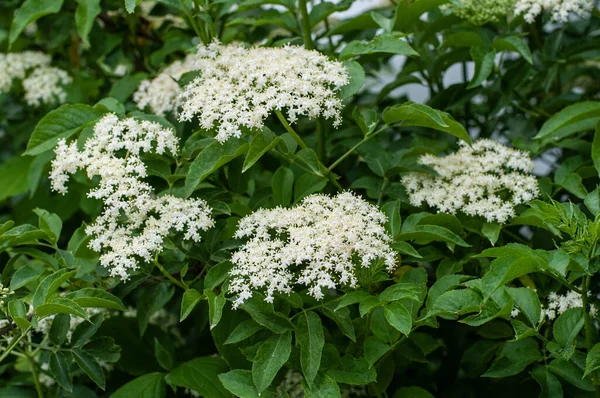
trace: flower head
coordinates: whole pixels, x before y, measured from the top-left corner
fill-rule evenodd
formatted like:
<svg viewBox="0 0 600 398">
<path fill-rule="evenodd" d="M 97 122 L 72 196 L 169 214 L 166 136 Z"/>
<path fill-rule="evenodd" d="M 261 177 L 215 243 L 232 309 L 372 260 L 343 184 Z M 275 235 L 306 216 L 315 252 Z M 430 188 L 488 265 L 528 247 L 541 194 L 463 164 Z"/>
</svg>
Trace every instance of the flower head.
<svg viewBox="0 0 600 398">
<path fill-rule="evenodd" d="M 194 70 L 197 57 L 197 54 L 189 54 L 183 61 L 179 60 L 171 64 L 152 80 L 146 80 L 142 81 L 133 96 L 133 100 L 137 103 L 137 107 L 142 110 L 147 107 L 151 109 L 153 113 L 162 116 L 171 112 L 176 114 L 180 105 L 179 97 L 181 89 L 177 81 L 186 73 Z"/>
<path fill-rule="evenodd" d="M 556 21 L 567 22 L 570 14 L 573 13 L 582 16 L 591 11 L 594 6 L 593 0 L 516 0 L 515 11 L 516 15 L 524 15 L 524 19 L 529 23 L 533 23 L 536 17 L 543 12 L 550 12 L 552 15 L 552 19 Z"/>
<path fill-rule="evenodd" d="M 334 197 L 318 194 L 308 196 L 298 205 L 292 208 L 261 209 L 243 218 L 239 223 L 236 238 L 250 238 L 232 257 L 234 267 L 230 273 L 232 277 L 228 291 L 237 295 L 233 305 L 236 307 L 252 296 L 252 290 L 265 290 L 267 301 L 272 301 L 275 292 L 290 294 L 295 284 L 308 286 L 310 295 L 318 299 L 323 298 L 322 288 L 336 288 L 340 286 L 356 287 L 355 263 L 368 268 L 374 260 L 382 259 L 390 271 L 396 266 L 395 256 L 389 245 L 391 240 L 384 230 L 385 216 L 379 209 L 349 192 L 344 192 Z"/>
<path fill-rule="evenodd" d="M 0 92 L 8 92 L 10 89 L 14 80 L 22 80 L 26 103 L 36 107 L 42 104 L 64 103 L 66 99 L 66 94 L 64 87 L 72 82 L 72 79 L 67 72 L 59 68 L 54 67 L 50 67 L 51 59 L 49 56 L 40 52 L 27 51 L 19 53 L 0 54 Z"/>
<path fill-rule="evenodd" d="M 336 61 L 332 61 L 320 53 L 297 46 L 287 46 L 279 48 L 246 48 L 236 44 L 222 45 L 216 41 L 205 47 L 199 47 L 195 69 L 200 71 L 201 75 L 184 87 L 181 97 L 182 105 L 180 120 L 191 120 L 196 114 L 202 127 L 208 130 L 216 127 L 218 131 L 216 139 L 222 143 L 231 137 L 240 137 L 242 127 L 258 129 L 262 127 L 265 119 L 275 110 L 286 111 L 289 121 L 293 123 L 300 116 L 333 118 L 335 126 L 341 123 L 340 111 L 342 107 L 341 99 L 336 96 L 336 92 L 348 82 L 348 75 L 342 64 Z"/>
<path fill-rule="evenodd" d="M 86 140 L 83 151 L 79 151 L 76 142 L 69 144 L 62 138 L 55 149 L 56 158 L 52 163 L 51 180 L 53 189 L 62 193 L 67 191 L 66 184 L 70 175 L 81 169 L 86 170 L 89 178 L 100 176 L 98 186 L 89 192 L 87 196 L 104 201 L 103 213 L 85 231 L 91 236 L 90 247 L 97 252 L 105 251 L 100 258 L 101 265 L 110 268 L 111 275 L 127 279 L 129 270 L 135 270 L 138 266 L 138 258 L 150 261 L 153 255 L 161 250 L 163 240 L 172 230 L 184 232 L 184 238 L 200 241 L 200 231 L 212 227 L 214 222 L 206 202 L 200 199 L 183 199 L 168 195 L 156 197 L 152 187 L 142 180 L 148 174 L 141 158 L 142 153 L 153 152 L 160 154 L 169 153 L 176 155 L 178 148 L 177 139 L 172 130 L 167 129 L 156 123 L 129 118 L 120 120 L 114 114 L 108 114 L 95 124 L 93 136 Z"/>
<path fill-rule="evenodd" d="M 419 206 L 425 203 L 441 212 L 454 214 L 459 211 L 472 216 L 482 216 L 489 222 L 495 221 L 503 223 L 515 215 L 514 206 L 528 202 L 538 195 L 537 179 L 529 173 L 533 170 L 534 164 L 525 152 L 510 148 L 489 139 L 480 139 L 470 146 L 463 142 L 458 152 L 439 158 L 432 155 L 424 155 L 419 159 L 419 163 L 431 167 L 438 175 L 412 172 L 402 177 L 402 182 L 406 189 L 412 205 Z"/>
</svg>

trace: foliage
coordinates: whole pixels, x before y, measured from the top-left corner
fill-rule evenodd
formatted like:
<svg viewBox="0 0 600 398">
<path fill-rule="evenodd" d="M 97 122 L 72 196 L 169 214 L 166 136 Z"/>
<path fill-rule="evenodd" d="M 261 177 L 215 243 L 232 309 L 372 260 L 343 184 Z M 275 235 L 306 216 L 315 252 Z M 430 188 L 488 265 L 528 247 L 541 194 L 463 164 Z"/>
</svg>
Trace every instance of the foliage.
<svg viewBox="0 0 600 398">
<path fill-rule="evenodd" d="M 600 12 L 589 0 L 545 2 L 538 10 L 534 1 L 477 2 L 452 0 L 342 1 L 272 0 L 4 0 L 0 8 L 0 396 L 77 397 L 414 397 L 577 397 L 600 396 L 600 342 L 598 335 L 600 176 Z M 493 147 L 479 171 L 471 159 L 483 159 L 484 146 Z M 490 216 L 490 209 L 506 204 L 501 216 Z M 425 185 L 405 187 L 412 178 Z"/>
</svg>

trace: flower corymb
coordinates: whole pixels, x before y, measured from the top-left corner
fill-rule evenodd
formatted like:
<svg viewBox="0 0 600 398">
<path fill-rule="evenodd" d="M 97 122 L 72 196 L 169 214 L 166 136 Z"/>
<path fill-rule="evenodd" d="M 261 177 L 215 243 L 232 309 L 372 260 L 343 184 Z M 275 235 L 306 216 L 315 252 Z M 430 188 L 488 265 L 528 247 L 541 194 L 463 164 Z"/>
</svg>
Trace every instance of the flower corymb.
<svg viewBox="0 0 600 398">
<path fill-rule="evenodd" d="M 216 139 L 221 142 L 240 136 L 242 127 L 259 129 L 263 127 L 264 120 L 275 110 L 286 111 L 289 121 L 293 123 L 302 115 L 314 118 L 321 116 L 325 118 L 334 120 L 334 125 L 339 125 L 341 121 L 340 111 L 342 107 L 342 101 L 336 94 L 339 89 L 347 84 L 349 80 L 346 70 L 340 62 L 330 60 L 321 53 L 298 46 L 288 46 L 277 48 L 267 48 L 259 47 L 247 48 L 236 44 L 222 45 L 216 41 L 207 46 L 199 48 L 195 69 L 200 70 L 200 76 L 184 87 L 181 97 L 182 107 L 180 118 L 184 122 L 197 116 L 202 128 L 209 130 L 216 127 L 217 131 Z"/>
<path fill-rule="evenodd" d="M 149 262 L 153 255 L 161 251 L 164 238 L 173 230 L 183 232 L 185 239 L 200 241 L 200 231 L 209 229 L 214 224 L 208 204 L 200 199 L 183 199 L 168 195 L 156 197 L 153 187 L 142 180 L 148 174 L 140 155 L 148 152 L 177 154 L 178 144 L 173 131 L 153 122 L 128 118 L 122 120 L 110 113 L 95 124 L 93 136 L 86 140 L 83 150 L 79 152 L 76 141 L 69 144 L 62 138 L 55 149 L 56 158 L 52 163 L 51 180 L 53 189 L 62 193 L 67 191 L 66 184 L 70 175 L 81 169 L 86 170 L 89 178 L 100 176 L 98 186 L 89 192 L 88 196 L 104 201 L 103 211 L 85 231 L 92 237 L 90 248 L 103 253 L 100 258 L 101 264 L 110 269 L 110 274 L 127 280 L 129 270 L 138 269 L 138 257 Z"/>
<path fill-rule="evenodd" d="M 295 284 L 309 287 L 309 294 L 318 299 L 324 298 L 322 288 L 336 288 L 340 286 L 356 287 L 357 281 L 355 273 L 356 266 L 369 267 L 374 260 L 383 260 L 388 270 L 393 270 L 396 265 L 395 255 L 390 247 L 391 239 L 386 233 L 384 227 L 386 217 L 378 208 L 349 192 L 344 192 L 334 197 L 318 194 L 308 196 L 297 206 L 290 208 L 261 209 L 243 218 L 239 223 L 236 238 L 250 238 L 232 257 L 234 267 L 231 272 L 232 279 L 228 291 L 237 295 L 233 305 L 236 307 L 252 296 L 252 290 L 265 291 L 267 301 L 272 301 L 274 293 L 290 294 Z"/>
<path fill-rule="evenodd" d="M 480 139 L 471 146 L 462 141 L 460 151 L 444 157 L 438 157 L 427 155 L 420 157 L 419 163 L 431 167 L 438 175 L 413 172 L 407 174 L 401 178 L 413 206 L 420 206 L 425 203 L 441 212 L 454 214 L 459 210 L 468 215 L 484 217 L 489 223 L 495 221 L 503 223 L 515 215 L 514 207 L 519 204 L 526 203 L 534 199 L 538 194 L 538 185 L 535 176 L 528 174 L 533 170 L 534 164 L 525 152 L 510 148 L 490 139 Z"/>
</svg>

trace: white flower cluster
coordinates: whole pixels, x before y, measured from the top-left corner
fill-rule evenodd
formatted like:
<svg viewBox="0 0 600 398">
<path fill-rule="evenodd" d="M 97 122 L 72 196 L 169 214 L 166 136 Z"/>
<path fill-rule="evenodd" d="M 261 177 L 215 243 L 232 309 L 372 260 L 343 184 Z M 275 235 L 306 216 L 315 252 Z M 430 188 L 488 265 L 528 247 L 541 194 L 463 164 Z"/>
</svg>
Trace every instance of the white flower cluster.
<svg viewBox="0 0 600 398">
<path fill-rule="evenodd" d="M 533 170 L 534 164 L 525 152 L 507 147 L 497 142 L 487 139 L 480 139 L 471 146 L 462 141 L 459 151 L 441 158 L 430 155 L 424 155 L 419 159 L 419 163 L 433 168 L 438 175 L 415 172 L 409 173 L 402 177 L 402 183 L 405 187 L 412 205 L 420 207 L 423 203 L 436 208 L 440 212 L 453 214 L 459 211 L 471 216 L 482 216 L 489 222 L 495 221 L 503 223 L 515 215 L 514 206 L 528 202 L 538 196 L 538 185 L 535 176 L 528 174 Z"/>
<path fill-rule="evenodd" d="M 263 125 L 265 119 L 275 110 L 286 110 L 289 121 L 293 124 L 301 114 L 313 118 L 320 116 L 333 119 L 336 126 L 341 123 L 340 111 L 342 107 L 342 100 L 335 95 L 339 89 L 347 84 L 349 79 L 346 69 L 340 62 L 330 60 L 323 54 L 297 46 L 287 46 L 279 48 L 246 48 L 236 44 L 222 45 L 216 41 L 206 47 L 200 46 L 198 51 L 195 69 L 201 71 L 201 76 L 185 86 L 181 95 L 182 105 L 180 120 L 190 120 L 197 114 L 202 128 L 207 129 L 218 128 L 216 139 L 221 142 L 241 135 L 241 127 L 260 129 Z"/>
<path fill-rule="evenodd" d="M 121 120 L 113 114 L 108 114 L 95 124 L 93 136 L 86 140 L 83 151 L 79 151 L 76 142 L 69 144 L 62 138 L 55 149 L 56 158 L 52 163 L 51 180 L 53 189 L 64 194 L 67 190 L 65 185 L 70 175 L 81 169 L 85 169 L 89 178 L 100 176 L 98 186 L 87 195 L 104 201 L 103 213 L 86 229 L 87 234 L 93 237 L 89 247 L 98 252 L 108 249 L 100 258 L 101 264 L 110 269 L 111 276 L 119 276 L 125 281 L 128 277 L 128 270 L 138 269 L 137 257 L 149 262 L 153 255 L 162 249 L 162 242 L 171 230 L 185 231 L 184 238 L 200 241 L 200 231 L 213 227 L 214 221 L 210 215 L 211 211 L 206 202 L 200 199 L 183 199 L 167 195 L 156 198 L 153 188 L 142 180 L 148 173 L 140 156 L 142 152 L 170 153 L 175 155 L 179 147 L 173 131 L 156 123 L 129 118 Z M 126 156 L 117 156 L 124 151 Z"/>
<path fill-rule="evenodd" d="M 309 286 L 309 294 L 317 299 L 323 299 L 323 288 L 334 289 L 341 285 L 356 287 L 357 281 L 354 271 L 356 262 L 368 268 L 373 260 L 383 259 L 390 272 L 396 265 L 394 253 L 389 245 L 391 240 L 384 230 L 385 216 L 379 209 L 349 192 L 344 192 L 334 197 L 318 194 L 308 196 L 298 205 L 292 208 L 261 209 L 241 219 L 236 234 L 237 238 L 251 238 L 231 257 L 234 268 L 230 271 L 231 279 L 228 291 L 237 295 L 234 301 L 234 309 L 252 296 L 252 290 L 265 290 L 267 302 L 272 300 L 275 292 L 290 294 L 294 284 Z"/>
<path fill-rule="evenodd" d="M 583 16 L 592 10 L 594 6 L 593 0 L 517 0 L 515 6 L 515 13 L 519 15 L 523 14 L 525 20 L 529 23 L 533 23 L 536 17 L 545 11 L 552 13 L 552 19 L 556 21 L 567 22 L 570 14 L 574 13 L 580 16 Z"/>
<path fill-rule="evenodd" d="M 50 66 L 51 58 L 47 55 L 40 52 L 27 51 L 19 53 L 14 53 L 0 54 L 0 93 L 9 91 L 12 85 L 13 80 L 22 80 L 25 97 L 26 102 L 31 106 L 40 106 L 41 104 L 64 103 L 66 99 L 66 94 L 64 87 L 72 82 L 72 78 L 64 70 Z M 27 76 L 30 71 L 32 72 Z"/>
<path fill-rule="evenodd" d="M 581 308 L 583 305 L 581 294 L 574 291 L 569 291 L 566 294 L 562 295 L 553 292 L 548 295 L 548 302 L 546 307 L 542 309 L 542 319 L 545 315 L 548 319 L 553 320 L 562 313 L 571 308 Z M 592 303 L 590 306 L 590 315 L 595 316 L 597 313 L 597 309 Z"/>
<path fill-rule="evenodd" d="M 189 54 L 183 61 L 179 60 L 171 64 L 152 80 L 143 80 L 137 90 L 133 95 L 133 99 L 136 103 L 138 108 L 144 110 L 147 106 L 154 114 L 162 116 L 171 112 L 176 114 L 180 105 L 179 97 L 181 92 L 181 89 L 177 81 L 186 73 L 195 70 L 196 59 L 199 57 L 195 54 Z"/>
</svg>

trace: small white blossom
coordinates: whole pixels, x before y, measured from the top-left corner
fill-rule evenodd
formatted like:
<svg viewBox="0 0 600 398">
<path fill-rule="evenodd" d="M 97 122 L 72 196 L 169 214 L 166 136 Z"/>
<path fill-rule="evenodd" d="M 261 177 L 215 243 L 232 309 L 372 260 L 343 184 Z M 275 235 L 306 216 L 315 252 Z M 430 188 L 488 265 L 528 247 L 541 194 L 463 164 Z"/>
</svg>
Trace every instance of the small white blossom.
<svg viewBox="0 0 600 398">
<path fill-rule="evenodd" d="M 89 178 L 100 176 L 98 186 L 89 192 L 88 196 L 104 201 L 104 211 L 86 229 L 86 233 L 93 237 L 89 244 L 92 249 L 98 252 L 106 250 L 100 257 L 100 263 L 110 269 L 111 276 L 118 276 L 125 280 L 128 278 L 128 271 L 138 269 L 138 258 L 149 262 L 155 254 L 161 251 L 164 238 L 173 230 L 184 233 L 184 238 L 200 242 L 200 232 L 214 226 L 211 211 L 206 202 L 200 199 L 183 199 L 167 195 L 156 198 L 152 187 L 141 179 L 148 174 L 140 155 L 144 152 L 169 153 L 176 155 L 178 148 L 177 138 L 171 129 L 166 129 L 157 123 L 130 118 L 119 120 L 117 116 L 109 114 L 96 123 L 93 136 L 86 140 L 83 151 L 79 151 L 76 142 L 69 144 L 62 138 L 55 147 L 56 159 L 52 162 L 51 181 L 53 190 L 63 193 L 67 191 L 66 184 L 70 175 L 81 169 L 86 170 Z M 124 151 L 126 156 L 117 156 Z"/>
<path fill-rule="evenodd" d="M 138 108 L 144 110 L 147 106 L 155 114 L 162 116 L 170 112 L 176 114 L 180 106 L 180 97 L 181 89 L 177 81 L 181 78 L 182 75 L 195 69 L 195 64 L 198 57 L 196 54 L 190 54 L 182 61 L 176 61 L 163 70 L 158 76 L 151 80 L 143 80 L 137 90 L 133 95 L 133 99 L 136 103 Z"/>
<path fill-rule="evenodd" d="M 42 67 L 35 70 L 22 82 L 25 94 L 25 99 L 29 106 L 39 107 L 41 104 L 64 103 L 66 99 L 66 94 L 64 87 L 73 81 L 66 71 L 55 67 Z"/>
<path fill-rule="evenodd" d="M 275 110 L 286 111 L 289 121 L 293 123 L 302 115 L 314 118 L 320 116 L 333 119 L 336 126 L 341 123 L 340 111 L 342 107 L 342 100 L 335 95 L 339 89 L 347 84 L 349 80 L 346 70 L 340 62 L 330 60 L 324 55 L 316 51 L 289 45 L 279 48 L 246 48 L 236 44 L 222 45 L 216 41 L 205 47 L 199 46 L 195 68 L 202 74 L 186 86 L 181 94 L 182 106 L 180 117 L 182 121 L 191 120 L 196 114 L 202 128 L 208 130 L 217 127 L 217 141 L 223 142 L 232 137 L 240 137 L 242 127 L 261 129 L 265 120 Z"/>
<path fill-rule="evenodd" d="M 333 197 L 320 194 L 308 196 L 297 206 L 290 208 L 261 209 L 243 218 L 239 223 L 236 238 L 250 238 L 232 257 L 233 268 L 230 273 L 232 277 L 228 291 L 237 295 L 234 301 L 234 309 L 251 296 L 253 290 L 265 290 L 267 301 L 272 301 L 275 292 L 290 294 L 295 284 L 304 285 L 309 288 L 309 294 L 317 299 L 323 299 L 323 288 L 332 289 L 342 286 L 356 287 L 357 281 L 355 270 L 357 261 L 362 267 L 369 267 L 374 260 L 383 259 L 389 272 L 396 266 L 395 256 L 390 246 L 391 239 L 386 233 L 383 226 L 387 218 L 379 209 L 349 192 L 345 192 Z"/>
<path fill-rule="evenodd" d="M 574 308 L 583 308 L 582 295 L 574 291 L 569 291 L 563 295 L 553 292 L 548 295 L 548 301 L 546 306 L 542 308 L 542 319 L 546 316 L 549 320 L 553 320 L 560 315 L 569 309 Z M 597 308 L 592 304 L 589 311 L 593 318 L 597 313 Z M 588 292 L 588 297 L 592 294 Z"/>
<path fill-rule="evenodd" d="M 0 93 L 9 91 L 14 80 L 22 80 L 25 94 L 25 99 L 28 104 L 36 107 L 42 104 L 63 103 L 66 98 L 66 93 L 63 86 L 71 83 L 72 79 L 64 70 L 50 66 L 51 58 L 47 55 L 40 52 L 26 51 L 19 53 L 14 53 L 0 54 Z"/>
<path fill-rule="evenodd" d="M 583 17 L 594 8 L 594 4 L 593 0 L 516 0 L 515 9 L 515 14 L 520 15 L 524 15 L 524 19 L 529 23 L 533 23 L 536 17 L 543 12 L 550 12 L 552 15 L 552 19 L 556 21 L 567 22 L 570 14 L 573 13 Z"/>
<path fill-rule="evenodd" d="M 5 288 L 1 282 L 0 284 L 0 306 L 4 306 L 2 305 L 6 304 L 6 299 L 13 294 L 15 292 L 6 287 Z"/>
<path fill-rule="evenodd" d="M 533 169 L 534 164 L 525 152 L 507 147 L 497 142 L 487 139 L 480 139 L 470 146 L 463 142 L 458 152 L 439 158 L 432 155 L 424 155 L 419 159 L 419 163 L 433 168 L 438 175 L 414 172 L 409 173 L 402 177 L 402 182 L 408 194 L 412 205 L 420 207 L 423 203 L 436 208 L 440 212 L 453 214 L 459 211 L 471 216 L 482 216 L 489 222 L 495 221 L 503 223 L 515 215 L 514 206 L 529 202 L 539 194 L 536 177 L 529 174 Z"/>
</svg>

